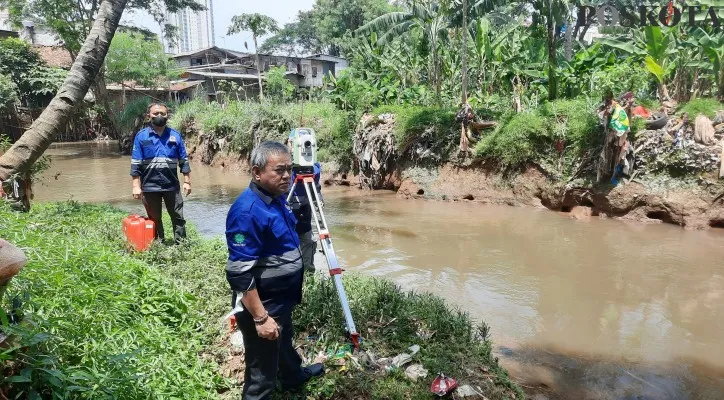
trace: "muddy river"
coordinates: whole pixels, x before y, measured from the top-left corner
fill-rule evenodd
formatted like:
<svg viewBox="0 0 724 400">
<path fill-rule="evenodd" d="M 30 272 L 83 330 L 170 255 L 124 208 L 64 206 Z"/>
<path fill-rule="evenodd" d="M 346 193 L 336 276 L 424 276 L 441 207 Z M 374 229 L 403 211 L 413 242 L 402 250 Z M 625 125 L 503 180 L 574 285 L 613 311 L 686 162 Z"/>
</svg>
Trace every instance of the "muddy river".
<svg viewBox="0 0 724 400">
<path fill-rule="evenodd" d="M 342 264 L 351 271 L 393 279 L 406 288 L 429 291 L 439 295 L 490 325 L 497 355 L 519 383 L 551 398 L 580 399 L 724 399 L 724 235 L 721 231 L 693 232 L 669 225 L 643 225 L 610 220 L 574 221 L 564 214 L 529 208 L 484 206 L 476 204 L 400 200 L 392 193 L 334 187 L 325 189 L 325 208 Z M 141 202 L 132 200 L 128 157 L 118 155 L 116 144 L 56 144 L 48 151 L 53 165 L 36 187 L 36 201 L 74 200 L 111 203 L 128 210 L 143 212 Z M 248 175 L 192 164 L 193 194 L 186 199 L 185 215 L 206 236 L 222 235 L 228 207 L 248 184 Z"/>
</svg>

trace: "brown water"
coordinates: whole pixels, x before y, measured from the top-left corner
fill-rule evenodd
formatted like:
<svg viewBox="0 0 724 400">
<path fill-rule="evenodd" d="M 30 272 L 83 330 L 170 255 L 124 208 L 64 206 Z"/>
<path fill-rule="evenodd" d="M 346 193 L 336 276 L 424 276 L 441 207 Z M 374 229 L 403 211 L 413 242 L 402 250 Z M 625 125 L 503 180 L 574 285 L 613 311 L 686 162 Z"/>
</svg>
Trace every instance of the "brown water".
<svg viewBox="0 0 724 400">
<path fill-rule="evenodd" d="M 409 289 L 429 291 L 440 295 L 491 326 L 497 354 L 516 380 L 527 386 L 547 388 L 549 398 L 592 399 L 724 399 L 724 234 L 718 231 L 690 232 L 673 226 L 630 224 L 609 220 L 582 222 L 545 210 L 452 203 L 399 200 L 390 192 L 367 192 L 343 188 L 325 188 L 325 210 L 342 264 L 350 270 L 392 279 Z M 115 143 L 93 144 L 57 144 L 49 150 L 53 165 L 36 188 L 37 201 L 74 200 L 112 203 L 130 211 L 144 212 L 140 202 L 131 199 L 130 158 L 115 154 Z M 247 175 L 194 164 L 192 174 L 193 192 L 185 204 L 185 215 L 207 237 L 223 234 L 227 208 L 248 184 Z"/>
</svg>

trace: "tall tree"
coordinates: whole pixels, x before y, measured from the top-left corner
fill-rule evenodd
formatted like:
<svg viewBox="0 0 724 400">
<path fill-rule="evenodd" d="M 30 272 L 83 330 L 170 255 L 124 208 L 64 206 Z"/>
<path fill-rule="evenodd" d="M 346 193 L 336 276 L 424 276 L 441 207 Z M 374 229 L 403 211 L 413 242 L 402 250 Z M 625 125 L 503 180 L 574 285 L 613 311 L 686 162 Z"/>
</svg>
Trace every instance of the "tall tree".
<svg viewBox="0 0 724 400">
<path fill-rule="evenodd" d="M 20 28 L 22 19 L 28 19 L 47 27 L 61 40 L 73 59 L 77 56 L 84 38 L 88 36 L 95 20 L 99 14 L 100 7 L 103 1 L 99 0 L 0 0 L 0 8 L 6 8 L 10 13 L 11 22 Z M 195 0 L 127 0 L 127 9 L 148 13 L 164 28 L 166 11 L 175 12 L 187 8 L 193 10 L 201 10 L 205 8 Z M 106 89 L 104 72 L 102 68 L 97 75 L 92 87 L 96 97 L 96 101 L 103 106 L 113 125 L 111 134 L 116 137 L 118 131 L 118 123 L 108 95 Z"/>
<path fill-rule="evenodd" d="M 101 68 L 112 39 L 128 0 L 103 0 L 99 7 L 97 16 L 83 45 L 78 52 L 69 74 L 53 99 L 31 126 L 11 148 L 0 157 L 0 180 L 5 181 L 15 174 L 22 176 L 27 172 L 32 164 L 39 159 L 52 142 L 55 134 L 64 126 L 76 108 L 80 104 Z"/>
<path fill-rule="evenodd" d="M 125 81 L 132 81 L 143 86 L 158 86 L 165 80 L 169 65 L 169 58 L 164 52 L 160 43 L 154 39 L 149 40 L 136 33 L 118 32 L 113 38 L 105 60 L 106 70 L 106 76 L 108 80 L 122 85 L 122 105 L 125 105 Z"/>
<path fill-rule="evenodd" d="M 336 56 L 344 55 L 347 49 L 349 36 L 355 31 L 366 23 L 379 16 L 397 9 L 387 0 L 316 0 L 311 10 L 299 12 L 297 20 L 287 24 L 275 35 L 265 41 L 262 47 L 265 51 L 283 51 L 288 52 L 291 48 L 296 53 L 325 53 Z"/>
<path fill-rule="evenodd" d="M 233 16 L 227 34 L 230 35 L 245 31 L 251 31 L 255 48 L 256 62 L 260 98 L 263 99 L 263 87 L 261 77 L 262 67 L 259 56 L 259 48 L 257 42 L 257 38 L 278 31 L 278 25 L 274 19 L 265 15 L 255 13 L 253 14 L 242 14 L 237 16 Z"/>
<path fill-rule="evenodd" d="M 372 32 L 379 34 L 378 43 L 383 45 L 404 34 L 408 34 L 415 30 L 419 30 L 422 35 L 422 42 L 430 46 L 429 61 L 431 82 L 435 89 L 436 97 L 439 104 L 441 98 L 440 55 L 438 50 L 441 40 L 446 37 L 447 30 L 450 26 L 450 15 L 435 4 L 428 3 L 424 4 L 414 3 L 409 10 L 390 12 L 374 19 L 358 29 L 357 33 L 366 34 Z"/>
<path fill-rule="evenodd" d="M 567 0 L 533 0 L 531 3 L 534 9 L 533 19 L 535 24 L 540 24 L 545 27 L 547 44 L 548 58 L 547 74 L 548 76 L 548 99 L 553 100 L 557 97 L 558 87 L 558 79 L 556 75 L 557 64 L 558 32 L 560 28 L 567 20 L 569 10 Z"/>
</svg>

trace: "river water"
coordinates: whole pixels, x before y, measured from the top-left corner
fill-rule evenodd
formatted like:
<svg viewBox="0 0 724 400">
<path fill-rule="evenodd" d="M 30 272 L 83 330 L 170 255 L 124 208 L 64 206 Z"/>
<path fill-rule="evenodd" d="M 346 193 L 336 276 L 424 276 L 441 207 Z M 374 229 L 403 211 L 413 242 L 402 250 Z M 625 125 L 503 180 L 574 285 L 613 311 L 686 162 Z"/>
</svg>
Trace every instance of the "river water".
<svg viewBox="0 0 724 400">
<path fill-rule="evenodd" d="M 489 206 L 470 203 L 433 202 L 397 199 L 392 192 L 372 192 L 340 187 L 324 187 L 325 209 L 341 263 L 350 271 L 393 279 L 405 288 L 434 292 L 490 325 L 497 355 L 516 381 L 528 387 L 542 388 L 548 398 L 581 399 L 724 399 L 724 235 L 721 231 L 692 232 L 668 225 L 643 225 L 610 220 L 575 221 L 563 214 L 538 209 Z M 144 213 L 140 201 L 131 200 L 130 157 L 117 155 L 117 144 L 113 143 L 54 144 L 48 151 L 53 165 L 35 187 L 36 201 L 74 200 L 111 203 L 127 210 Z M 207 237 L 222 235 L 228 207 L 249 183 L 248 175 L 193 163 L 192 180 L 193 194 L 186 199 L 184 214 Z"/>
</svg>

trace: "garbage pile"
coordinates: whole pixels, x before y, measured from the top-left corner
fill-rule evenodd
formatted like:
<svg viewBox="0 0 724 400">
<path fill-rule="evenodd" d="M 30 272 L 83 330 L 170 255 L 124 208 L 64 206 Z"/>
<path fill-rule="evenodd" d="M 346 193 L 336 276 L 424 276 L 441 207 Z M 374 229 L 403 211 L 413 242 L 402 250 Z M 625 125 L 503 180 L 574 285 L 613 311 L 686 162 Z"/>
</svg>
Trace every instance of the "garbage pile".
<svg viewBox="0 0 724 400">
<path fill-rule="evenodd" d="M 379 188 L 383 185 L 385 177 L 391 172 L 396 154 L 396 146 L 393 131 L 395 124 L 394 115 L 386 113 L 378 116 L 367 114 L 363 116 L 355 132 L 353 143 L 353 151 L 358 161 L 361 185 L 373 189 Z"/>
<path fill-rule="evenodd" d="M 665 126 L 660 129 L 639 131 L 634 142 L 635 163 L 639 175 L 664 171 L 680 173 L 692 173 L 716 171 L 720 169 L 722 154 L 722 139 L 724 135 L 724 113 L 720 112 L 713 121 L 702 115 L 697 116 L 693 121 L 685 114 L 680 117 L 669 117 L 668 121 Z"/>
</svg>

